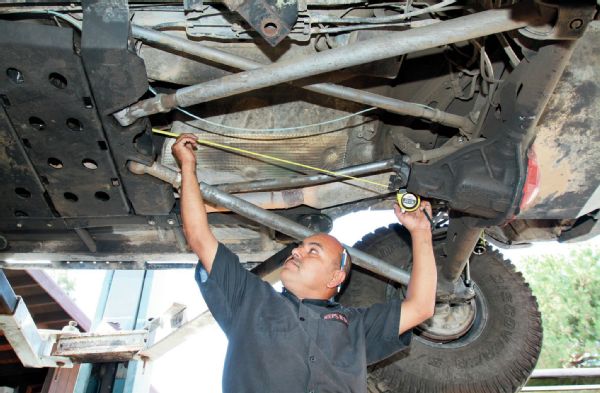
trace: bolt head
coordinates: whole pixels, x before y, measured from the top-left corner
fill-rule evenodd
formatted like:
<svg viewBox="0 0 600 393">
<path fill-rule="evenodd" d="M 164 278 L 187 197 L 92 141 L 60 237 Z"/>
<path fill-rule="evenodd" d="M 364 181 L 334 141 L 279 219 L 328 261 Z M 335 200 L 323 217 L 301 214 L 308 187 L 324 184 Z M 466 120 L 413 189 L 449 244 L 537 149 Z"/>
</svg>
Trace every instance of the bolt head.
<svg viewBox="0 0 600 393">
<path fill-rule="evenodd" d="M 574 30 L 580 29 L 583 25 L 583 20 L 578 18 L 576 19 L 574 19 L 570 22 L 569 27 Z"/>
</svg>

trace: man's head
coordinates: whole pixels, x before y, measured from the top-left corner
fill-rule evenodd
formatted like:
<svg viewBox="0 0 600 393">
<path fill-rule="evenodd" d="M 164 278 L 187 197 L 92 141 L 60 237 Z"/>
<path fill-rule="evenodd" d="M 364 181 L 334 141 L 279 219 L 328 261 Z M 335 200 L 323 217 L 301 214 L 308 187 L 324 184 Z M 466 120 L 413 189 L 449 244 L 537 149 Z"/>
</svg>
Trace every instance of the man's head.
<svg viewBox="0 0 600 393">
<path fill-rule="evenodd" d="M 321 233 L 307 238 L 297 247 L 293 251 L 284 263 L 281 273 L 281 280 L 286 288 L 300 298 L 329 299 L 337 293 L 337 288 L 345 281 L 350 269 L 350 256 L 345 257 L 345 266 L 342 267 L 343 245 L 336 239 L 329 235 Z"/>
</svg>

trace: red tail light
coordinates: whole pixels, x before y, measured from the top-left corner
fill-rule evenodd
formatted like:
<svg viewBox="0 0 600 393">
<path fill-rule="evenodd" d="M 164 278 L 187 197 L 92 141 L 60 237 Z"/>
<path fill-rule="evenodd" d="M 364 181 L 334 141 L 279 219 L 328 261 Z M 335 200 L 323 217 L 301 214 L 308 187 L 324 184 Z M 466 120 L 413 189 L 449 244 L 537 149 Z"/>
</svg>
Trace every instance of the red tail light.
<svg viewBox="0 0 600 393">
<path fill-rule="evenodd" d="M 528 152 L 528 157 L 527 174 L 525 183 L 523 189 L 522 197 L 520 205 L 520 211 L 525 211 L 532 205 L 539 192 L 540 186 L 540 171 L 537 159 L 537 156 L 532 146 Z"/>
</svg>

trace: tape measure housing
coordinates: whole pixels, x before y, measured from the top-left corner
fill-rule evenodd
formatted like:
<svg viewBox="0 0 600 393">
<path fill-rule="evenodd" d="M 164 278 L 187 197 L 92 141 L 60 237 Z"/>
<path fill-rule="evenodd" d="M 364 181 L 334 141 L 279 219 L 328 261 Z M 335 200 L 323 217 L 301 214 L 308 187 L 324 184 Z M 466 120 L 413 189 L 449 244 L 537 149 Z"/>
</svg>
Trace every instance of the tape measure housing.
<svg viewBox="0 0 600 393">
<path fill-rule="evenodd" d="M 419 196 L 415 194 L 407 192 L 402 193 L 400 191 L 397 195 L 397 200 L 399 205 L 404 211 L 411 212 L 415 211 L 419 208 L 421 200 Z"/>
</svg>

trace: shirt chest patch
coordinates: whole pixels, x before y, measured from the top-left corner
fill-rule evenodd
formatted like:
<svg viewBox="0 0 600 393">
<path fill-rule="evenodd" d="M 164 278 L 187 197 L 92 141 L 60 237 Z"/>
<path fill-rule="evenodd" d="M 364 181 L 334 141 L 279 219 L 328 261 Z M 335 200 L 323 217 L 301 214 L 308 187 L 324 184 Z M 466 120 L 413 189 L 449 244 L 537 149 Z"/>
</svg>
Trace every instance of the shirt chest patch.
<svg viewBox="0 0 600 393">
<path fill-rule="evenodd" d="M 327 313 L 322 315 L 322 319 L 326 320 L 335 321 L 344 324 L 347 328 L 349 324 L 347 316 L 345 314 L 338 312 L 330 312 L 332 313 Z"/>
</svg>

